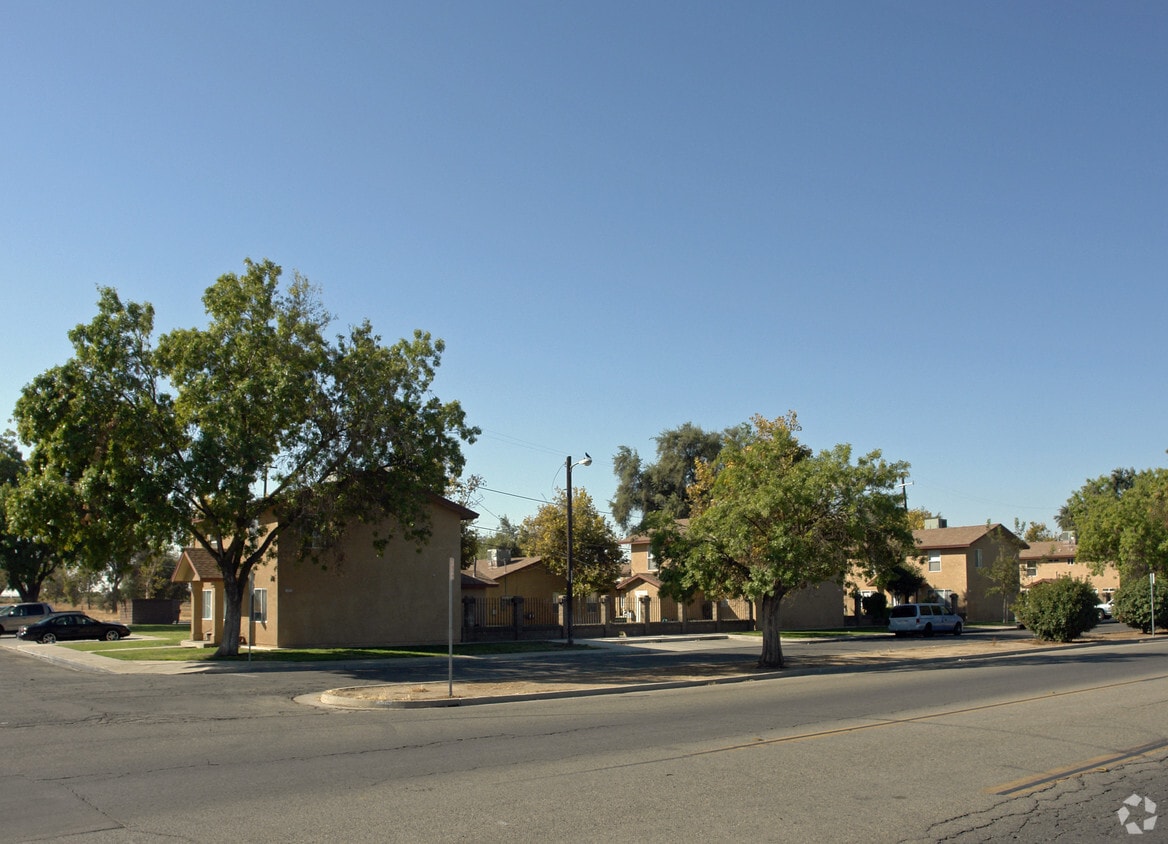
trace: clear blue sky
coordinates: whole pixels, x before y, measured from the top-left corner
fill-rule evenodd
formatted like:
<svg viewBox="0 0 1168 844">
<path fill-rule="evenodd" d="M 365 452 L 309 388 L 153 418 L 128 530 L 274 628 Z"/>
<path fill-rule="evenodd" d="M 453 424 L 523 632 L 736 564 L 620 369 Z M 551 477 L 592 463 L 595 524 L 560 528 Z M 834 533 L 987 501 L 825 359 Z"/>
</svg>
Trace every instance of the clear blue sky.
<svg viewBox="0 0 1168 844">
<path fill-rule="evenodd" d="M 960 523 L 1047 521 L 1082 482 L 1119 466 L 1163 466 L 1168 445 L 1165 334 L 1168 299 L 1168 5 L 1160 2 L 346 2 L 0 2 L 0 279 L 5 301 L 0 406 L 8 416 L 23 384 L 70 355 L 66 331 L 93 316 L 99 284 L 157 306 L 159 329 L 204 324 L 200 293 L 222 273 L 241 270 L 244 257 L 269 258 L 316 281 L 339 329 L 368 317 L 388 342 L 422 327 L 448 343 L 435 394 L 460 401 L 484 436 L 467 450 L 467 470 L 486 478 L 479 525 L 491 531 L 502 514 L 517 523 L 564 484 L 563 458 L 590 452 L 596 463 L 572 474 L 605 511 L 616 486 L 610 460 L 621 444 L 654 458 L 654 435 L 688 421 L 715 431 L 751 418 L 799 412 L 805 442 L 817 449 L 843 442 L 913 464 L 909 501 Z"/>
</svg>

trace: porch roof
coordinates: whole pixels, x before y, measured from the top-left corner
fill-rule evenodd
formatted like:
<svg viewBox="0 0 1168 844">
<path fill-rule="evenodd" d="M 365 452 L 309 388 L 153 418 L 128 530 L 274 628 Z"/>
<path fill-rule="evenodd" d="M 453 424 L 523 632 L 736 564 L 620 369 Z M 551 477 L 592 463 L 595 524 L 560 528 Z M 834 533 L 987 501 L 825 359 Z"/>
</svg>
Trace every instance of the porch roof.
<svg viewBox="0 0 1168 844">
<path fill-rule="evenodd" d="M 618 592 L 623 591 L 639 582 L 642 582 L 655 587 L 660 588 L 663 582 L 654 575 L 646 573 L 637 573 L 618 582 L 615 588 Z"/>
<path fill-rule="evenodd" d="M 200 547 L 189 547 L 184 549 L 171 579 L 172 582 L 191 582 L 222 581 L 223 577 L 213 556 L 207 551 Z"/>
</svg>

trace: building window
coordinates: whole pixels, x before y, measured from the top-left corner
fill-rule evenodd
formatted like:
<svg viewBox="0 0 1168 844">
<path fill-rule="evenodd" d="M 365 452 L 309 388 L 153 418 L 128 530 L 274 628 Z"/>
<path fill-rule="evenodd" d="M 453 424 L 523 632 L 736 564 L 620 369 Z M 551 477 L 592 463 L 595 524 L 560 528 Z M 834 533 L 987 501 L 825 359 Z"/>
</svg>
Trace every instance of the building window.
<svg viewBox="0 0 1168 844">
<path fill-rule="evenodd" d="M 213 620 L 214 594 L 213 589 L 204 589 L 202 592 L 202 620 L 207 621 Z"/>
<path fill-rule="evenodd" d="M 929 555 L 928 566 L 928 572 L 941 572 L 941 555 L 938 553 L 932 553 Z"/>
<path fill-rule="evenodd" d="M 983 562 L 982 549 L 974 549 L 975 556 L 974 563 L 976 568 L 980 568 L 983 566 Z"/>
<path fill-rule="evenodd" d="M 253 590 L 252 597 L 252 617 L 254 621 L 263 623 L 267 621 L 267 588 L 258 588 Z"/>
<path fill-rule="evenodd" d="M 648 571 L 654 571 L 658 570 L 658 562 L 651 548 L 647 553 L 647 563 Z"/>
<path fill-rule="evenodd" d="M 1026 576 L 1031 578 L 1036 577 L 1037 573 L 1037 563 L 1028 563 L 1026 567 Z"/>
</svg>

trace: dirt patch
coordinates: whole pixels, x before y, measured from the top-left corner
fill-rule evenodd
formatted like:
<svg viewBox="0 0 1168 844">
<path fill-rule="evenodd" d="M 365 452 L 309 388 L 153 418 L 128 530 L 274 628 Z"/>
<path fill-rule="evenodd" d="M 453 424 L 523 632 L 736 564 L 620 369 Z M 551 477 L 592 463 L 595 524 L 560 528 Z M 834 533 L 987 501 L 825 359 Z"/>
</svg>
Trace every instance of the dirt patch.
<svg viewBox="0 0 1168 844">
<path fill-rule="evenodd" d="M 475 701 L 611 692 L 764 679 L 819 670 L 835 670 L 864 666 L 901 665 L 915 661 L 988 657 L 1074 647 L 1088 644 L 1144 638 L 1138 631 L 1125 629 L 1116 631 L 1092 632 L 1071 643 L 1060 644 L 1032 640 L 985 638 L 969 639 L 955 638 L 944 646 L 894 647 L 855 653 L 787 656 L 783 670 L 758 669 L 751 661 L 730 665 L 723 663 L 689 663 L 678 669 L 576 672 L 567 677 L 562 667 L 543 677 L 526 677 L 500 681 L 455 681 L 452 687 L 448 681 L 360 686 L 332 690 L 321 697 L 334 705 L 371 706 L 458 704 Z"/>
</svg>

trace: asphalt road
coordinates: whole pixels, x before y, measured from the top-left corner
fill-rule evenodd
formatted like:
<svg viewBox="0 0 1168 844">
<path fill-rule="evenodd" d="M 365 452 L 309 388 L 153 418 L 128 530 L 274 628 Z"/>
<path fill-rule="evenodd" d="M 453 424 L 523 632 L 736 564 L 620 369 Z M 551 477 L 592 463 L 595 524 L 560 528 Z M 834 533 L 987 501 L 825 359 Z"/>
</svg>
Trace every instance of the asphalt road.
<svg viewBox="0 0 1168 844">
<path fill-rule="evenodd" d="M 347 684 L 442 676 L 444 664 L 365 665 L 338 669 L 223 671 L 179 676 L 89 673 L 49 664 L 0 648 L 0 841 L 110 842 L 201 841 L 669 841 L 751 839 L 766 841 L 1168 841 L 1168 820 L 1136 838 L 1125 831 L 1116 814 L 1132 794 L 1150 798 L 1168 815 L 1168 641 L 1142 641 L 979 660 L 929 660 L 855 672 L 802 674 L 736 685 L 435 710 L 338 711 L 305 703 L 315 693 Z M 535 658 L 473 661 L 459 669 L 489 676 L 575 670 L 576 662 L 653 665 L 689 659 L 751 661 L 757 646 L 724 641 Z M 792 657 L 849 645 L 800 643 L 787 650 Z M 1129 809 L 1129 822 L 1163 821 L 1142 803 Z M 941 656 L 948 639 L 933 640 Z"/>
</svg>

